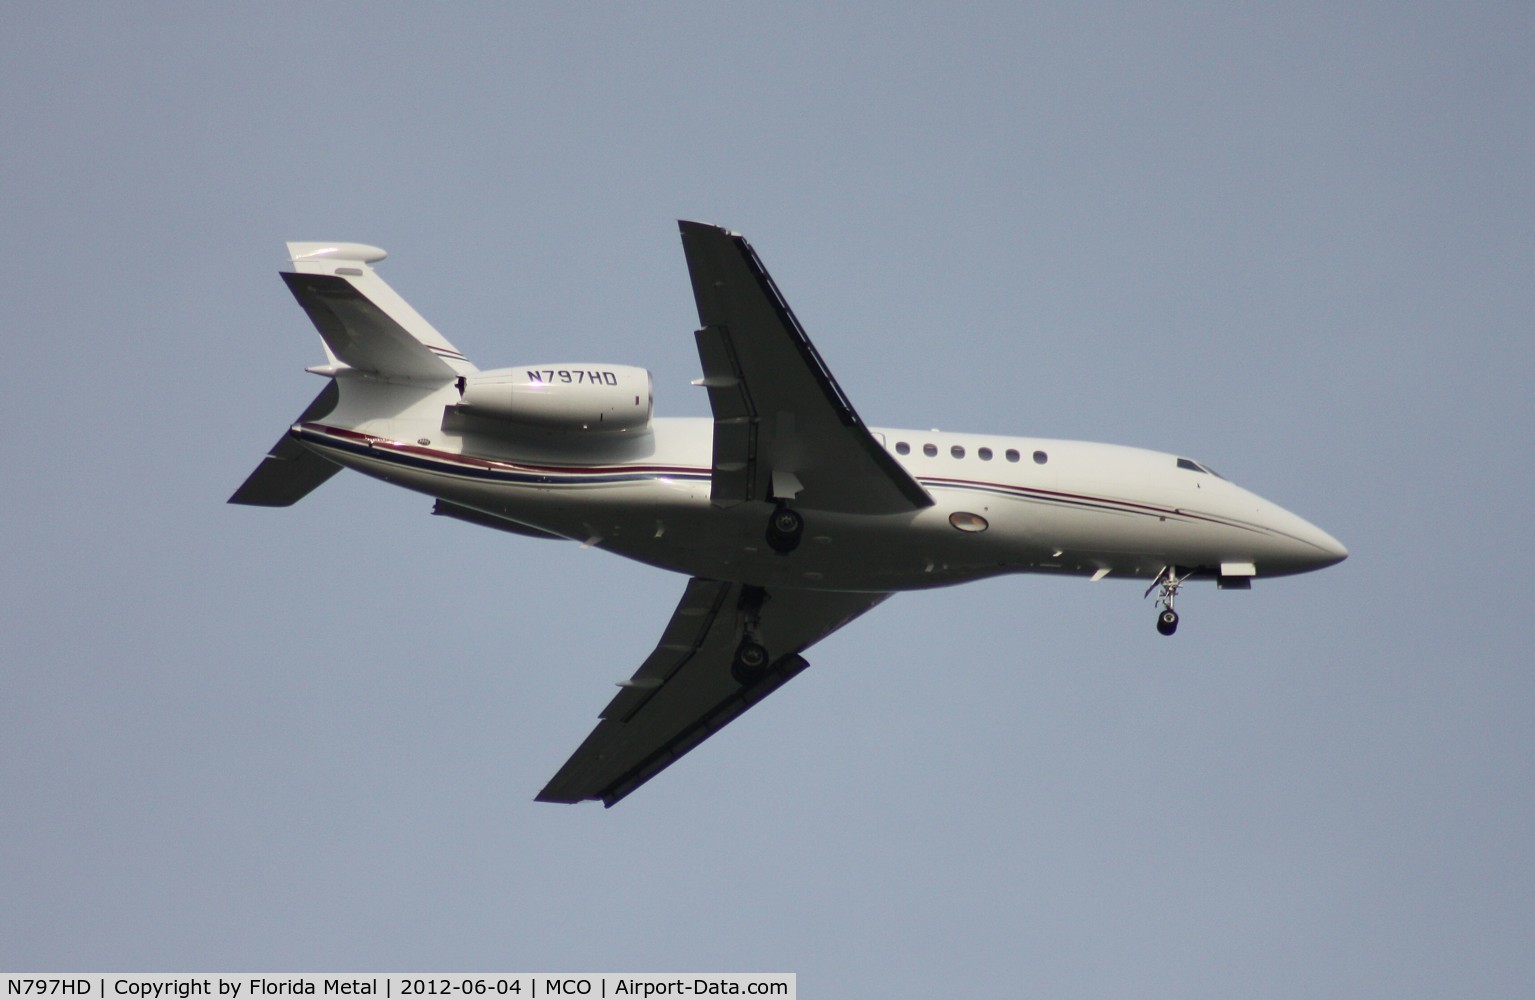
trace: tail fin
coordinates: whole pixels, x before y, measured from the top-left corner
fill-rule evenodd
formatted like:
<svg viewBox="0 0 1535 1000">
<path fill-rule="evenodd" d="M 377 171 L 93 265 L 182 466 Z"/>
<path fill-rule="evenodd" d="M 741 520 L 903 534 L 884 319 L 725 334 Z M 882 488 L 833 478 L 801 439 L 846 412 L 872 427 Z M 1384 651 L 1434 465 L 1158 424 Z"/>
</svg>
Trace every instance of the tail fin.
<svg viewBox="0 0 1535 1000">
<path fill-rule="evenodd" d="M 318 487 L 342 468 L 306 448 L 293 438 L 285 434 L 270 450 L 267 456 L 230 498 L 229 503 L 270 507 L 291 506 Z M 333 410 L 339 400 L 340 393 L 335 381 L 331 379 L 295 423 L 321 419 Z"/>
<path fill-rule="evenodd" d="M 369 265 L 387 256 L 384 250 L 363 244 L 295 242 L 287 244 L 293 267 L 281 275 L 323 338 L 333 369 L 343 366 L 382 376 L 446 381 L 478 371 L 452 344 L 384 282 Z"/>
<path fill-rule="evenodd" d="M 281 273 L 284 280 L 317 329 L 325 345 L 329 366 L 310 370 L 335 377 L 349 368 L 389 378 L 447 382 L 479 370 L 375 273 L 370 264 L 385 258 L 386 252 L 373 246 L 351 243 L 288 242 L 287 246 L 293 270 Z M 294 504 L 334 475 L 341 468 L 284 434 L 228 502 L 260 506 L 288 506 Z M 297 424 L 321 419 L 337 408 L 341 390 L 333 379 L 297 420 Z"/>
</svg>

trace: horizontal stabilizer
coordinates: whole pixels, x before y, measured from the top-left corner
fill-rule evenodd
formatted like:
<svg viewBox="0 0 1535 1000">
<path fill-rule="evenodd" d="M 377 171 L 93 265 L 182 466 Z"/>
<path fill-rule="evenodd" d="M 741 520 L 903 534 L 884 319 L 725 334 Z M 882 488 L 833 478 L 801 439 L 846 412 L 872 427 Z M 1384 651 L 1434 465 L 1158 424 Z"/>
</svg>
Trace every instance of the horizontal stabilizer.
<svg viewBox="0 0 1535 1000">
<path fill-rule="evenodd" d="M 236 504 L 273 507 L 291 506 L 325 482 L 342 467 L 306 448 L 286 433 L 270 450 L 267 456 L 227 502 Z M 331 380 L 298 419 L 299 423 L 322 418 L 334 409 L 339 398 L 339 390 Z"/>
<path fill-rule="evenodd" d="M 257 506 L 280 507 L 293 505 L 340 471 L 340 466 L 305 448 L 292 438 L 284 437 L 230 499 L 229 503 Z"/>
</svg>

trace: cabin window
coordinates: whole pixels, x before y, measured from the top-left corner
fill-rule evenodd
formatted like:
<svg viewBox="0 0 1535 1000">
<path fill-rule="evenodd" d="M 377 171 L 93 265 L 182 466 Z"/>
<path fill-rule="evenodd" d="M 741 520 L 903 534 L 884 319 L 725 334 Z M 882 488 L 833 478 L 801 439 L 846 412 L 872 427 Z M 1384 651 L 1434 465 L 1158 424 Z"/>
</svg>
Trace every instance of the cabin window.
<svg viewBox="0 0 1535 1000">
<path fill-rule="evenodd" d="M 950 450 L 952 457 L 956 459 L 964 459 L 966 452 L 964 447 L 959 445 L 953 445 Z"/>
<path fill-rule="evenodd" d="M 983 461 L 990 461 L 993 457 L 993 453 L 989 447 L 980 447 L 977 452 L 978 457 Z"/>
<path fill-rule="evenodd" d="M 1018 450 L 1014 449 L 1008 449 L 1005 454 L 1007 461 L 1016 463 L 1016 462 L 1020 461 L 1021 456 Z"/>
<path fill-rule="evenodd" d="M 904 442 L 897 442 L 895 449 L 898 454 L 904 456 L 909 454 L 911 449 L 909 443 L 902 441 Z"/>
<path fill-rule="evenodd" d="M 935 457 L 937 454 L 937 447 L 933 444 L 929 443 L 923 445 L 923 454 L 928 457 Z"/>
<path fill-rule="evenodd" d="M 1032 456 L 1034 462 L 1041 465 L 1046 464 L 1048 460 L 1048 456 L 1046 452 L 1042 450 L 1035 450 Z"/>
</svg>

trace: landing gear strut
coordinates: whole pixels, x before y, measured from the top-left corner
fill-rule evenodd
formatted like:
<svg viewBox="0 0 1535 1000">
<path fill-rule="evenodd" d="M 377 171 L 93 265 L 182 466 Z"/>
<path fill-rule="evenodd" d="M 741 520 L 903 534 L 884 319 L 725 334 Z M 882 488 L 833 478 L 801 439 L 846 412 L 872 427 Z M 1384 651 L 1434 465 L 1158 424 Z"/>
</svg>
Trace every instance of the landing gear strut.
<svg viewBox="0 0 1535 1000">
<path fill-rule="evenodd" d="M 794 550 L 799 544 L 804 526 L 803 517 L 796 511 L 786 506 L 778 506 L 769 519 L 766 535 L 766 539 L 770 547 L 780 553 L 786 554 Z"/>
<path fill-rule="evenodd" d="M 1156 630 L 1163 636 L 1171 636 L 1176 632 L 1180 619 L 1174 608 L 1174 602 L 1179 589 L 1190 578 L 1187 574 L 1179 576 L 1178 567 L 1169 565 L 1163 568 L 1146 592 L 1146 596 L 1150 595 L 1152 590 L 1160 588 L 1158 603 L 1161 609 L 1158 614 Z"/>
</svg>

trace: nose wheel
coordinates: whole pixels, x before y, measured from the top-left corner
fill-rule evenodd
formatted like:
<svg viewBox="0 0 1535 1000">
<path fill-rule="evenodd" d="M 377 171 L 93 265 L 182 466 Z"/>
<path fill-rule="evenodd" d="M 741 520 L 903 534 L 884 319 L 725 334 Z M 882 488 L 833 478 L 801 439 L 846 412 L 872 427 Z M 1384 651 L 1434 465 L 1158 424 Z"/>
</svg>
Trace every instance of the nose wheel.
<svg viewBox="0 0 1535 1000">
<path fill-rule="evenodd" d="M 1171 636 L 1176 632 L 1180 619 L 1179 615 L 1174 609 L 1174 602 L 1180 588 L 1190 578 L 1187 574 L 1180 576 L 1177 566 L 1164 566 L 1144 596 L 1149 596 L 1154 589 L 1159 589 L 1158 604 L 1160 608 L 1156 625 L 1158 633 L 1164 636 Z"/>
<path fill-rule="evenodd" d="M 1158 616 L 1157 629 L 1161 635 L 1169 636 L 1175 633 L 1179 622 L 1179 617 L 1176 611 L 1169 608 L 1161 611 Z"/>
</svg>

